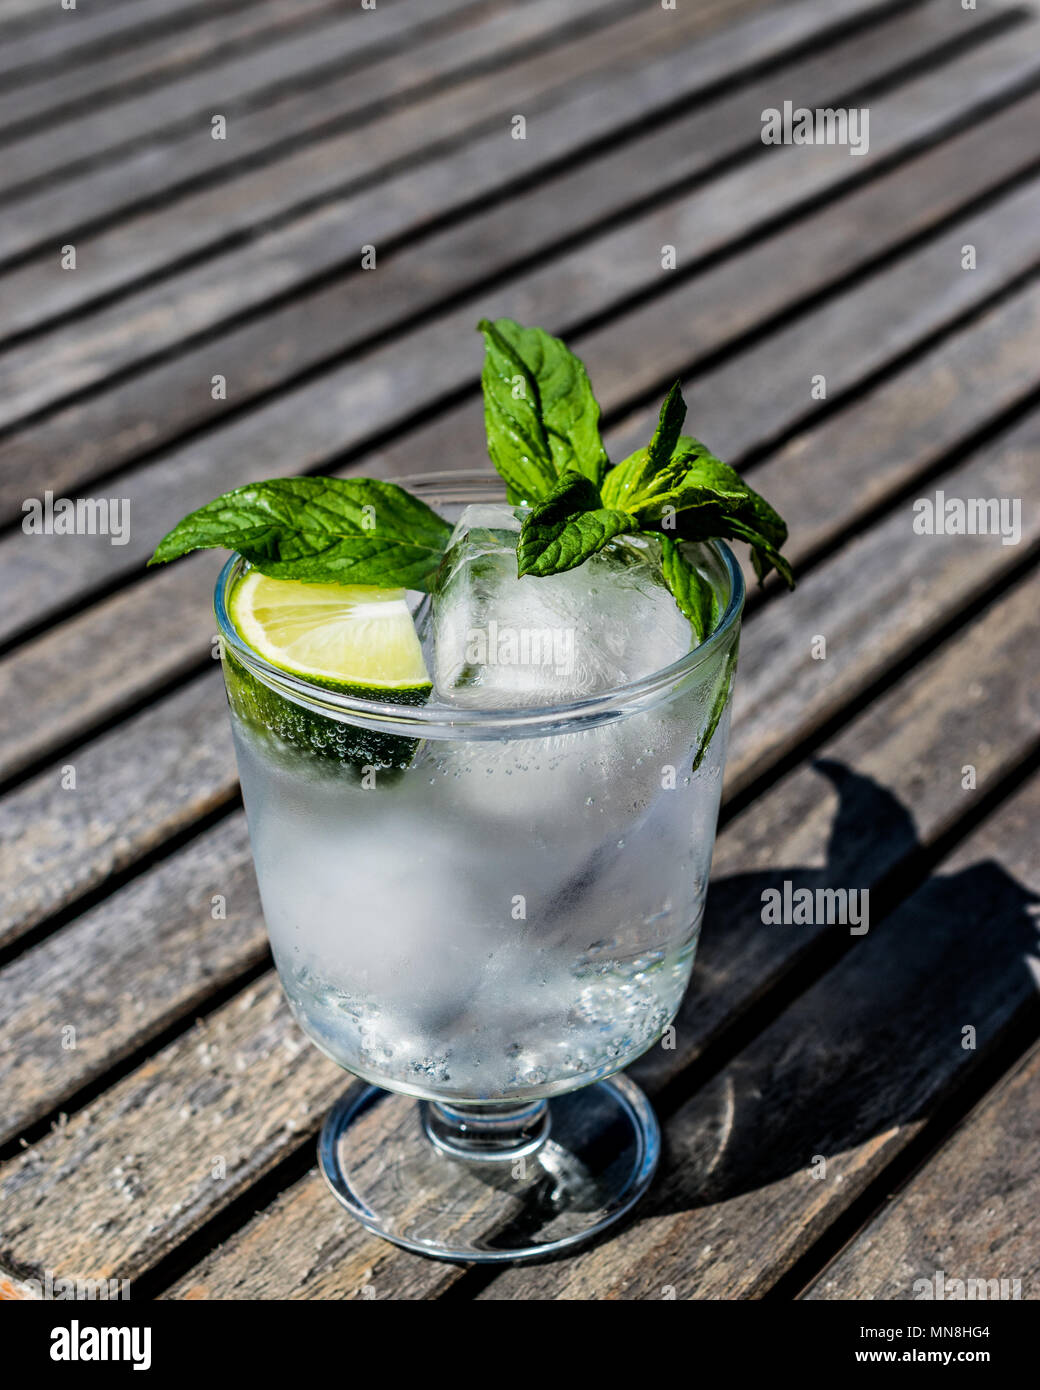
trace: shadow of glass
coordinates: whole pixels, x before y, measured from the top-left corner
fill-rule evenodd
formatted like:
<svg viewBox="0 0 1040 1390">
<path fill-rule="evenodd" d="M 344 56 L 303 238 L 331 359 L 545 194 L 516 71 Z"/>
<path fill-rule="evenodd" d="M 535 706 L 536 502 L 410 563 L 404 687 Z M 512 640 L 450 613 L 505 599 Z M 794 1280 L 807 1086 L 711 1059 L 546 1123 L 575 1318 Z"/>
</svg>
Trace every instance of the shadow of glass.
<svg viewBox="0 0 1040 1390">
<path fill-rule="evenodd" d="M 856 943 L 850 954 L 687 1102 L 654 1210 L 687 1209 L 757 1190 L 798 1171 L 809 1175 L 816 1155 L 830 1159 L 890 1131 L 925 1120 L 947 1089 L 1035 992 L 1036 896 L 994 861 L 984 861 L 953 873 L 932 875 L 887 918 Z M 910 854 L 918 844 L 911 815 L 898 799 L 874 782 L 834 762 L 816 764 L 838 790 L 840 800 L 822 869 L 784 868 L 712 881 L 705 932 L 740 910 L 746 922 L 750 905 L 787 880 L 796 888 L 842 887 L 871 881 L 881 838 L 889 860 Z M 675 1026 L 698 1008 L 697 976 Z M 806 926 L 754 924 L 756 932 L 807 932 Z M 823 931 L 849 931 L 835 924 Z"/>
</svg>

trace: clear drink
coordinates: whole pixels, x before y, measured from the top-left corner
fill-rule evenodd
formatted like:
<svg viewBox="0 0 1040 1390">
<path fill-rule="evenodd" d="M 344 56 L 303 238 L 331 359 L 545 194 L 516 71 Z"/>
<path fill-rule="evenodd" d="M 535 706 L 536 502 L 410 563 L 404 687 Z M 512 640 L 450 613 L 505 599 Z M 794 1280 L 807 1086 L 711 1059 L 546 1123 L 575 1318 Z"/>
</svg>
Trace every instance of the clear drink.
<svg viewBox="0 0 1040 1390">
<path fill-rule="evenodd" d="M 385 790 L 314 766 L 309 756 L 280 748 L 239 717 L 233 717 L 237 754 L 267 924 L 279 973 L 300 1025 L 336 1062 L 375 1083 L 421 1096 L 497 1099 L 547 1095 L 611 1074 L 655 1042 L 674 1014 L 688 981 L 710 863 L 726 729 L 723 719 L 696 775 L 690 772 L 689 730 L 704 720 L 696 689 L 659 708 L 571 734 L 509 741 L 431 741 Z"/>
<path fill-rule="evenodd" d="M 652 1045 L 675 1015 L 688 982 L 703 911 L 719 804 L 743 590 L 733 556 L 715 543 L 703 547 L 702 569 L 717 590 L 721 619 L 716 633 L 700 648 L 619 687 L 563 702 L 496 710 L 493 690 L 474 700 L 462 677 L 452 700 L 436 690 L 429 704 L 388 716 L 377 702 L 349 701 L 258 665 L 222 620 L 233 733 L 261 896 L 277 968 L 294 1014 L 312 1040 L 340 1065 L 376 1086 L 477 1114 L 498 1106 L 504 1113 L 576 1090 L 615 1073 Z M 448 517 L 495 484 L 409 483 Z M 230 565 L 218 593 L 218 613 L 236 571 Z M 387 1221 L 374 1228 L 418 1249 Z"/>
</svg>

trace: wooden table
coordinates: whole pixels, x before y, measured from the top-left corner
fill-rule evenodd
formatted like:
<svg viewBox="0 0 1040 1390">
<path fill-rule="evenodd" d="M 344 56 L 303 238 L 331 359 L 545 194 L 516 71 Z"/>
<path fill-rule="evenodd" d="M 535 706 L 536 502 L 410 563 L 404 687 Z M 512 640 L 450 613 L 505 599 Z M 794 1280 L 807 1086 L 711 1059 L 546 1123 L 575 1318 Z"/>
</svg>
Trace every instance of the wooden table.
<svg viewBox="0 0 1040 1390">
<path fill-rule="evenodd" d="M 1018 1280 L 1024 1299 L 1040 1291 L 1037 953 L 1038 685 L 1035 564 L 1040 536 L 1040 21 L 1031 5 L 940 0 L 680 0 L 673 10 L 647 0 L 380 0 L 375 11 L 327 0 L 97 0 L 66 12 L 49 0 L 0 0 L 0 304 L 0 752 L 2 855 L 0 1264 L 5 1297 L 27 1296 L 44 1276 L 128 1279 L 135 1298 L 912 1298 L 919 1278 Z M 291 1022 L 267 955 L 212 641 L 213 554 L 145 573 L 155 540 L 190 508 L 245 480 L 307 471 L 393 475 L 483 461 L 477 317 L 504 313 L 560 331 L 589 364 L 615 459 L 647 439 L 662 390 L 681 375 L 694 432 L 743 469 L 789 520 L 800 587 L 788 598 L 769 585 L 749 603 L 708 923 L 673 1050 L 655 1048 L 632 1071 L 656 1099 L 668 1153 L 652 1193 L 615 1237 L 565 1261 L 489 1272 L 423 1260 L 370 1237 L 335 1205 L 314 1167 L 315 1132 L 345 1080 Z M 763 144 L 762 112 L 782 105 L 869 108 L 869 147 Z M 762 923 L 762 892 L 784 886 L 869 891 L 870 930 Z M 1021 536 L 915 533 L 915 502 L 940 492 L 953 499 L 1021 499 Z M 54 497 L 129 499 L 128 535 L 25 533 L 23 502 Z"/>
</svg>

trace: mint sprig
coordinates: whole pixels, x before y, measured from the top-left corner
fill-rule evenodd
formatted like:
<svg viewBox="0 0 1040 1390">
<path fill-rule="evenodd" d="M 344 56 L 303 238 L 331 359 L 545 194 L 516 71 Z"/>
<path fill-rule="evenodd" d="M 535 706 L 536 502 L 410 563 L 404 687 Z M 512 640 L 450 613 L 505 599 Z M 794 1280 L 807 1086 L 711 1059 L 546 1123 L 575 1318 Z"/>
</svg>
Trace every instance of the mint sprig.
<svg viewBox="0 0 1040 1390">
<path fill-rule="evenodd" d="M 546 575 L 575 567 L 617 536 L 625 534 L 656 534 L 661 544 L 664 577 L 682 612 L 688 617 L 699 641 L 705 639 L 719 617 L 713 589 L 682 548 L 682 543 L 719 538 L 745 541 L 751 546 L 754 569 L 761 583 L 772 568 L 793 588 L 793 573 L 780 551 L 787 537 L 787 526 L 773 508 L 730 467 L 711 453 L 700 441 L 681 432 L 688 411 L 677 381 L 662 403 L 658 424 L 650 443 L 607 471 L 600 482 L 569 468 L 550 483 L 546 472 L 538 486 L 544 490 L 523 522 L 518 550 L 518 574 Z"/>
<path fill-rule="evenodd" d="M 653 535 L 660 541 L 664 579 L 700 641 L 718 623 L 718 602 L 685 543 L 720 538 L 747 542 L 760 583 L 773 568 L 793 588 L 792 570 L 781 553 L 788 529 L 774 509 L 698 440 L 682 433 L 687 410 L 678 381 L 667 394 L 651 442 L 611 468 L 599 433 L 600 412 L 583 363 L 560 340 L 541 329 L 502 318 L 479 322 L 486 349 L 482 378 L 488 453 L 506 484 L 508 501 L 528 507 L 518 542 L 518 576 L 543 577 L 574 568 L 620 535 Z M 306 581 L 430 589 L 453 529 L 424 503 L 396 484 L 360 478 L 299 477 L 258 482 L 233 490 L 187 516 L 161 541 L 150 563 L 169 561 L 200 547 L 236 549 L 255 567 L 269 576 Z"/>
</svg>

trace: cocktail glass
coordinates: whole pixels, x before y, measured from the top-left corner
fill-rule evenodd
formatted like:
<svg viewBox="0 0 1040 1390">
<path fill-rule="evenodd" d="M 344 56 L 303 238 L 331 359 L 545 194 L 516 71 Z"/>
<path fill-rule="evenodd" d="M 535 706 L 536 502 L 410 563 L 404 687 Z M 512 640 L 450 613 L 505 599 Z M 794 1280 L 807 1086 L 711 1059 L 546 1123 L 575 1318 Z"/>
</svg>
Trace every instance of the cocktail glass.
<svg viewBox="0 0 1040 1390">
<path fill-rule="evenodd" d="M 349 698 L 270 666 L 239 638 L 228 616 L 227 597 L 244 564 L 235 556 L 222 571 L 215 598 L 239 771 L 265 917 L 281 982 L 298 1023 L 321 1050 L 358 1079 L 327 1117 L 319 1142 L 320 1166 L 335 1196 L 366 1227 L 401 1246 L 439 1258 L 486 1262 L 542 1257 L 588 1239 L 627 1213 L 649 1185 L 659 1156 L 659 1126 L 643 1092 L 619 1072 L 660 1040 L 682 1002 L 699 934 L 718 812 L 744 587 L 740 570 L 727 546 L 714 542 L 698 548 L 698 566 L 716 590 L 720 617 L 708 639 L 678 661 L 629 684 L 566 703 L 508 710 L 400 704 Z M 458 472 L 403 480 L 450 521 L 468 504 L 502 500 L 502 482 L 490 475 Z"/>
</svg>

